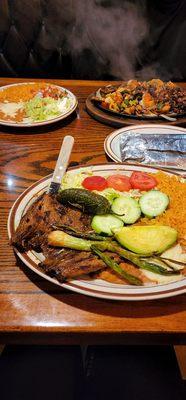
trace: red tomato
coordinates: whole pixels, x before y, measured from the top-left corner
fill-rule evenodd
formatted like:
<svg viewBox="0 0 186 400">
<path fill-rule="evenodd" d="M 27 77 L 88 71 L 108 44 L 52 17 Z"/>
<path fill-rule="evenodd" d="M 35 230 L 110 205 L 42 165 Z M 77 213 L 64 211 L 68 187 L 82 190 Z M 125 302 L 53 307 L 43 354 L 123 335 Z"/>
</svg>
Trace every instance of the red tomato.
<svg viewBox="0 0 186 400">
<path fill-rule="evenodd" d="M 123 175 L 117 174 L 116 175 L 112 175 L 107 178 L 108 187 L 110 187 L 116 190 L 121 191 L 128 191 L 132 188 L 128 177 Z"/>
<path fill-rule="evenodd" d="M 85 178 L 82 183 L 82 186 L 86 189 L 90 190 L 94 190 L 101 191 L 108 187 L 107 181 L 104 177 L 100 176 L 92 176 Z"/>
<path fill-rule="evenodd" d="M 139 189 L 143 191 L 147 191 L 153 188 L 157 185 L 157 180 L 153 177 L 144 172 L 136 171 L 134 171 L 131 176 L 130 179 L 130 183 L 133 189 Z"/>
</svg>

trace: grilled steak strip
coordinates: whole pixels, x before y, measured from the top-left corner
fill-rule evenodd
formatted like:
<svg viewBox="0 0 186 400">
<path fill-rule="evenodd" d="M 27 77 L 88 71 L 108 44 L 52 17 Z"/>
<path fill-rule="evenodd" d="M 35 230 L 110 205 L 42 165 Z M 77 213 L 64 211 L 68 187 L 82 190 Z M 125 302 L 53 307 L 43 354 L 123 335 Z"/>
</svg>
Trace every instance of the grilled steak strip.
<svg viewBox="0 0 186 400">
<path fill-rule="evenodd" d="M 47 239 L 48 233 L 52 230 L 54 225 L 64 225 L 69 226 L 81 232 L 87 232 L 91 230 L 91 217 L 78 209 L 60 204 L 54 195 L 44 193 L 32 204 L 22 218 L 18 227 L 12 238 L 12 244 L 22 252 L 32 249 L 36 251 L 42 251 L 46 259 L 39 265 L 42 270 L 49 275 L 55 277 L 62 282 L 66 280 L 103 269 L 106 267 L 103 261 L 99 259 L 90 252 L 56 248 L 48 245 Z M 112 253 L 108 254 L 119 262 L 120 262 L 120 258 Z"/>
<path fill-rule="evenodd" d="M 43 253 L 45 257 L 45 261 L 39 265 L 48 275 L 55 277 L 62 282 L 66 280 L 74 278 L 84 274 L 88 274 L 105 268 L 106 267 L 105 263 L 90 252 L 65 249 L 54 248 L 47 246 L 43 246 Z M 116 261 L 122 262 L 119 256 L 113 253 L 106 253 Z"/>
<path fill-rule="evenodd" d="M 54 195 L 45 193 L 37 199 L 29 208 L 26 213 L 22 218 L 20 223 L 17 229 L 12 238 L 12 244 L 21 251 L 28 251 L 29 249 L 33 249 L 37 251 L 41 251 L 43 245 L 46 241 L 47 234 L 52 230 L 53 230 L 52 225 L 58 224 L 62 224 L 70 226 L 75 229 L 82 231 L 87 231 L 91 229 L 90 223 L 92 218 L 88 215 L 83 213 L 79 210 L 72 207 L 65 206 L 59 203 Z"/>
</svg>

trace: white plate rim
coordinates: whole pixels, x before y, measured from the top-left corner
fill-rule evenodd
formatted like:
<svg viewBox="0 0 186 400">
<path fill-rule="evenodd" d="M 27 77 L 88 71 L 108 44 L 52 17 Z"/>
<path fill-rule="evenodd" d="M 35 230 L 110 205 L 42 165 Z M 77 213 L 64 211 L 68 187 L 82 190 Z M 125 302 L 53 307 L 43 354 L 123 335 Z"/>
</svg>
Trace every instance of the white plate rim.
<svg viewBox="0 0 186 400">
<path fill-rule="evenodd" d="M 112 141 L 123 132 L 123 133 L 128 131 L 138 129 L 136 130 L 143 129 L 149 129 L 154 128 L 161 129 L 170 130 L 169 134 L 173 134 L 173 131 L 177 130 L 181 132 L 186 134 L 186 129 L 181 127 L 169 125 L 155 124 L 148 124 L 144 125 L 135 125 L 123 127 L 113 131 L 105 138 L 104 145 L 104 150 L 109 157 L 114 161 L 118 163 L 122 163 L 121 158 L 119 158 L 113 150 L 112 147 Z M 161 166 L 158 166 L 160 169 L 165 167 Z M 151 134 L 150 130 L 148 133 Z"/>
<path fill-rule="evenodd" d="M 129 285 L 111 285 L 103 281 L 104 285 L 99 286 L 99 281 L 91 280 L 90 282 L 82 279 L 73 280 L 67 283 L 62 284 L 55 279 L 50 277 L 40 270 L 38 269 L 36 261 L 36 253 L 32 251 L 27 253 L 21 253 L 15 249 L 15 251 L 19 258 L 33 271 L 45 279 L 64 288 L 69 289 L 75 292 L 98 298 L 113 300 L 122 300 L 135 301 L 159 299 L 178 295 L 186 292 L 186 278 L 170 283 L 152 286 L 137 287 Z M 51 179 L 51 175 L 41 179 L 30 186 L 20 195 L 11 208 L 8 219 L 8 235 L 10 239 L 15 228 L 16 220 L 21 218 L 23 210 L 36 195 L 47 187 Z M 118 170 L 118 168 L 123 171 L 141 170 L 146 171 L 157 172 L 160 168 L 140 167 L 135 164 L 131 165 L 121 164 L 110 163 L 106 164 L 98 164 L 91 166 L 82 166 L 69 169 L 72 173 L 76 173 L 83 168 L 83 170 L 91 168 L 93 172 L 96 171 L 111 171 Z M 172 173 L 170 174 L 177 175 L 176 173 Z"/>
<path fill-rule="evenodd" d="M 72 105 L 69 111 L 54 118 L 44 121 L 35 122 L 31 123 L 20 123 L 5 121 L 0 119 L 0 125 L 13 127 L 24 128 L 30 127 L 30 128 L 38 126 L 42 126 L 57 122 L 66 118 L 71 114 L 74 112 L 77 107 L 78 103 L 77 97 L 69 90 L 62 86 L 54 84 L 49 82 L 41 81 L 38 82 L 34 81 L 25 82 L 21 82 L 12 84 L 8 84 L 3 86 L 0 86 L 0 92 L 8 87 L 19 86 L 27 84 L 29 85 L 39 83 L 47 83 L 54 86 L 62 91 L 64 91 L 65 90 L 72 99 L 73 101 Z"/>
</svg>

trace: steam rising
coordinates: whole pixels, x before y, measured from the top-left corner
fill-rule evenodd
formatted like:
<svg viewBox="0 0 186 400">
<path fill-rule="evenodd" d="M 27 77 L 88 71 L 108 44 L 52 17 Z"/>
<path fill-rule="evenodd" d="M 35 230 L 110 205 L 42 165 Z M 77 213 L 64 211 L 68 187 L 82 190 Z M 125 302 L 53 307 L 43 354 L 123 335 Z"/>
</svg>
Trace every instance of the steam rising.
<svg viewBox="0 0 186 400">
<path fill-rule="evenodd" d="M 33 65 L 41 65 L 41 69 L 63 76 L 84 79 L 115 79 L 126 80 L 134 77 L 145 80 L 158 77 L 164 80 L 174 79 L 182 80 L 185 75 L 184 48 L 185 16 L 185 0 L 164 2 L 160 0 L 156 2 L 144 0 L 40 0 L 33 0 L 24 4 L 22 0 L 10 1 L 17 30 L 29 45 L 34 45 L 30 63 L 31 67 L 29 71 L 33 69 Z"/>
<path fill-rule="evenodd" d="M 144 8 L 141 1 L 134 3 L 126 2 L 121 6 L 116 0 L 112 6 L 107 2 L 92 0 L 76 0 L 76 22 L 68 39 L 68 43 L 71 50 L 72 57 L 75 62 L 83 55 L 89 57 L 91 53 L 92 63 L 95 63 L 95 68 L 99 63 L 99 70 L 103 76 L 105 66 L 109 75 L 121 79 L 128 79 L 135 76 L 136 65 L 138 57 L 139 49 L 140 44 L 148 32 L 148 27 L 144 13 Z M 84 64 L 84 72 L 86 73 Z M 88 72 L 88 64 L 87 66 L 87 74 Z"/>
</svg>

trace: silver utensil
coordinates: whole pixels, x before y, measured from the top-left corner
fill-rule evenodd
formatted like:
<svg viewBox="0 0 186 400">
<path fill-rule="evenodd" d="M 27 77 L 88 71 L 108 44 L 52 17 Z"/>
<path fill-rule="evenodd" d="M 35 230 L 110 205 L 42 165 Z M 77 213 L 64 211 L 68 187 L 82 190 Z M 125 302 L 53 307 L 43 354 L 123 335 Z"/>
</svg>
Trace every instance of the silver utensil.
<svg viewBox="0 0 186 400">
<path fill-rule="evenodd" d="M 62 178 L 64 175 L 66 171 L 73 146 L 74 142 L 74 138 L 72 136 L 68 135 L 66 136 L 65 136 L 63 140 L 58 158 L 56 164 L 51 181 L 50 185 L 48 189 L 48 193 L 53 194 L 57 193 L 60 187 Z"/>
</svg>

